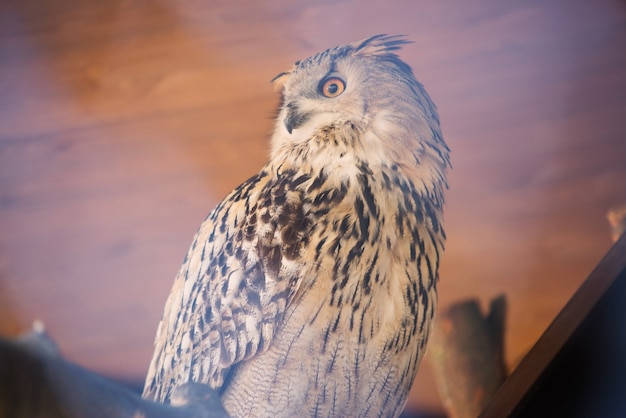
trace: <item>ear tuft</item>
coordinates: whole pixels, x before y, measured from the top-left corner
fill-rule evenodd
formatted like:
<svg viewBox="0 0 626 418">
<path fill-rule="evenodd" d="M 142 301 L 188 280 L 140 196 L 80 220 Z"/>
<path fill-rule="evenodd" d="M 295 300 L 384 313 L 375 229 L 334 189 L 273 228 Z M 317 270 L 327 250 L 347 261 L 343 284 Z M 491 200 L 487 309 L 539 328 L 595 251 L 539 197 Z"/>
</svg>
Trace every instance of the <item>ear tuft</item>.
<svg viewBox="0 0 626 418">
<path fill-rule="evenodd" d="M 400 49 L 403 45 L 412 43 L 413 42 L 406 39 L 405 35 L 395 35 L 379 34 L 355 43 L 355 50 L 357 54 L 366 55 L 379 55 L 388 54 Z"/>
<path fill-rule="evenodd" d="M 274 77 L 271 81 L 274 87 L 275 91 L 282 91 L 285 84 L 291 74 L 291 72 L 281 72 L 281 73 Z"/>
</svg>

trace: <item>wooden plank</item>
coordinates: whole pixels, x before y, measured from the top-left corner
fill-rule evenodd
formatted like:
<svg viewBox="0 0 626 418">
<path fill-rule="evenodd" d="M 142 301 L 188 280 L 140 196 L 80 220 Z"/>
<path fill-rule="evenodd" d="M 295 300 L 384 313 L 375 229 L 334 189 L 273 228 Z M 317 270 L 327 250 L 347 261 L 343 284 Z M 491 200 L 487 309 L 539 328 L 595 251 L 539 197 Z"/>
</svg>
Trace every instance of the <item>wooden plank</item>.
<svg viewBox="0 0 626 418">
<path fill-rule="evenodd" d="M 580 326 L 617 278 L 626 270 L 626 235 L 622 235 L 620 239 L 610 250 L 557 316 L 537 342 L 507 379 L 495 395 L 491 403 L 479 417 L 484 418 L 501 418 L 510 416 L 519 405 L 523 398 L 529 394 L 540 377 L 550 365 L 574 333 Z"/>
</svg>

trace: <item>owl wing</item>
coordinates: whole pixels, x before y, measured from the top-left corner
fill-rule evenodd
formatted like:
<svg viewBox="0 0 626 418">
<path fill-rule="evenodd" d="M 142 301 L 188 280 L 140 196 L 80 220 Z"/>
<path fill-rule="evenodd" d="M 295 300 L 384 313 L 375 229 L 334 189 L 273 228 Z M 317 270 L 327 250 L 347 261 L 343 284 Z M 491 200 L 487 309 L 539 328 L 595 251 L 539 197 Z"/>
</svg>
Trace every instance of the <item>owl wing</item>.
<svg viewBox="0 0 626 418">
<path fill-rule="evenodd" d="M 308 178 L 294 178 L 283 173 L 280 177 L 272 177 L 265 169 L 233 191 L 214 209 L 200 227 L 178 275 L 166 303 L 165 311 L 157 333 L 154 356 L 147 376 L 144 397 L 161 401 L 168 400 L 172 390 L 179 384 L 190 380 L 208 384 L 213 388 L 220 388 L 232 366 L 267 348 L 271 342 L 283 316 L 284 312 L 300 282 L 299 254 L 308 237 L 307 231 L 312 223 L 305 215 L 302 194 L 295 189 Z"/>
</svg>

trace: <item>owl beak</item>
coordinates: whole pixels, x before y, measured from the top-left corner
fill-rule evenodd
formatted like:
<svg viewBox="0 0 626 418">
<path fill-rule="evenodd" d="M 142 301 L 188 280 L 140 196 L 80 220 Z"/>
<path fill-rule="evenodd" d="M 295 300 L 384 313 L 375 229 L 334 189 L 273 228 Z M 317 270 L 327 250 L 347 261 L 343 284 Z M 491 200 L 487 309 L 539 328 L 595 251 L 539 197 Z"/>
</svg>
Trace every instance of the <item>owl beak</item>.
<svg viewBox="0 0 626 418">
<path fill-rule="evenodd" d="M 293 103 L 286 104 L 287 109 L 286 116 L 284 120 L 284 125 L 290 135 L 294 129 L 296 129 L 306 122 L 309 119 L 310 115 L 309 113 L 301 113 Z"/>
</svg>

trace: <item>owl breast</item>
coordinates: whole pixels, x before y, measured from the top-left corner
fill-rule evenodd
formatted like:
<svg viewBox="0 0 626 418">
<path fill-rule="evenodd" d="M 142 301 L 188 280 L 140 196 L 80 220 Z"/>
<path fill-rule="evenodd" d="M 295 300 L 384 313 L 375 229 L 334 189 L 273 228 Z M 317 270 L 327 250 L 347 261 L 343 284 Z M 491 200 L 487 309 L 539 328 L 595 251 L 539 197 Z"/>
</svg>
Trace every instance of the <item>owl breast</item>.
<svg viewBox="0 0 626 418">
<path fill-rule="evenodd" d="M 384 166 L 374 169 L 361 162 L 339 181 L 333 176 L 316 176 L 298 186 L 302 195 L 304 216 L 310 217 L 307 245 L 301 249 L 300 261 L 288 267 L 300 270 L 302 282 L 286 311 L 283 323 L 269 349 L 234 369 L 223 396 L 224 407 L 232 416 L 341 416 L 397 416 L 402 409 L 422 356 L 436 303 L 436 272 L 444 238 L 431 227 L 438 224 L 437 211 L 421 198 L 410 181 L 400 174 L 397 168 Z"/>
</svg>

